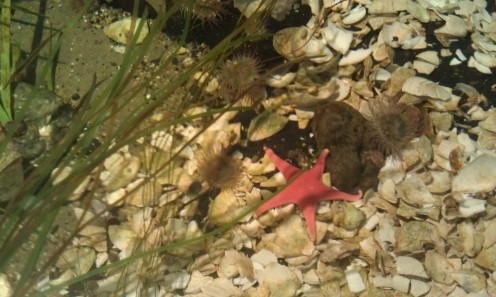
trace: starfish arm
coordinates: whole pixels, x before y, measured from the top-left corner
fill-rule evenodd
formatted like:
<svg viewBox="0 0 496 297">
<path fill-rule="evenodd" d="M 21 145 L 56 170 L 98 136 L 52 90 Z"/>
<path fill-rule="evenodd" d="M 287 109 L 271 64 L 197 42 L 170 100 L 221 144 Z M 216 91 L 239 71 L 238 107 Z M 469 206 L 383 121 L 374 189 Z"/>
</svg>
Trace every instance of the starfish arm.
<svg viewBox="0 0 496 297">
<path fill-rule="evenodd" d="M 359 200 L 362 196 L 363 194 L 360 190 L 358 194 L 351 194 L 344 192 L 340 191 L 334 187 L 330 188 L 322 184 L 316 192 L 317 192 L 319 197 L 318 199 L 319 201 L 328 200 L 344 200 L 352 202 Z"/>
<path fill-rule="evenodd" d="M 278 157 L 272 150 L 266 147 L 264 147 L 265 152 L 283 175 L 287 182 L 291 181 L 291 180 L 299 174 L 300 170 L 287 162 Z"/>
<path fill-rule="evenodd" d="M 320 175 L 322 175 L 324 171 L 325 165 L 325 160 L 329 152 L 329 150 L 327 149 L 323 149 L 325 150 L 322 150 L 315 164 L 312 168 L 312 170 L 314 170 L 319 173 L 319 178 L 320 180 Z"/>
<path fill-rule="evenodd" d="M 314 203 L 308 203 L 304 205 L 299 205 L 299 207 L 302 211 L 305 219 L 307 223 L 309 234 L 312 241 L 315 241 L 316 237 L 316 223 L 315 218 L 316 206 L 316 202 Z"/>
<path fill-rule="evenodd" d="M 271 197 L 255 211 L 255 216 L 259 216 L 265 212 L 273 208 L 292 203 L 294 203 L 290 197 L 291 197 L 290 193 L 287 191 L 291 188 L 289 186 L 283 190 L 275 195 L 276 196 Z"/>
</svg>

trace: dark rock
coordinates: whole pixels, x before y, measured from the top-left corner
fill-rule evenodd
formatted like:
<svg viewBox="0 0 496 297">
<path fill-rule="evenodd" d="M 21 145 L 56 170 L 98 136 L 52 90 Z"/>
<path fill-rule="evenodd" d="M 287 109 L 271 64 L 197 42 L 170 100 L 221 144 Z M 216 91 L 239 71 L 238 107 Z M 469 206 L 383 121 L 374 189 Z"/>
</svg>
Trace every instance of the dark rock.
<svg viewBox="0 0 496 297">
<path fill-rule="evenodd" d="M 318 147 L 321 150 L 326 148 L 330 150 L 329 156 L 326 162 L 326 169 L 331 175 L 332 185 L 342 191 L 349 192 L 365 191 L 370 188 L 376 188 L 378 183 L 378 173 L 380 169 L 384 164 L 385 156 L 373 146 L 369 138 L 368 126 L 368 122 L 357 110 L 345 103 L 339 102 L 332 102 L 317 109 L 314 119 L 312 123 L 312 128 L 315 135 Z"/>
</svg>

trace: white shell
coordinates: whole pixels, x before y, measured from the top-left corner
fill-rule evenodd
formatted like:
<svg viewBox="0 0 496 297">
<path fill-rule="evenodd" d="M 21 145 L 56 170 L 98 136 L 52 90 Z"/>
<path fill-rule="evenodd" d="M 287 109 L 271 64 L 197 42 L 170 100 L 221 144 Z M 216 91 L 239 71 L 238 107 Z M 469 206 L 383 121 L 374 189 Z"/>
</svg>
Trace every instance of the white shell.
<svg viewBox="0 0 496 297">
<path fill-rule="evenodd" d="M 455 52 L 455 54 L 458 58 L 460 61 L 467 61 L 467 58 L 466 57 L 460 49 L 458 49 Z"/>
<path fill-rule="evenodd" d="M 392 22 L 394 23 L 384 25 L 379 35 L 379 38 L 382 38 L 385 43 L 390 46 L 394 48 L 400 47 L 403 49 L 421 49 L 426 47 L 425 36 L 421 36 L 410 26 L 402 23 L 398 21 Z"/>
<path fill-rule="evenodd" d="M 344 57 L 340 59 L 339 64 L 339 66 L 343 66 L 356 64 L 363 61 L 364 60 L 372 53 L 372 48 L 367 48 L 369 49 L 362 49 L 352 50 L 347 53 Z"/>
<path fill-rule="evenodd" d="M 443 34 L 454 37 L 464 37 L 466 36 L 468 31 L 468 27 L 466 21 L 462 18 L 452 14 L 451 14 L 446 17 L 444 17 L 444 18 L 446 22 L 442 27 L 435 30 L 434 31 L 435 34 Z"/>
<path fill-rule="evenodd" d="M 343 18 L 342 22 L 346 25 L 350 25 L 356 23 L 361 20 L 365 16 L 367 12 L 366 8 L 360 5 L 358 5 L 347 13 L 347 15 Z"/>
<path fill-rule="evenodd" d="M 336 26 L 333 23 L 329 22 L 326 27 L 322 28 L 321 32 L 326 42 L 330 47 L 344 55 L 349 49 L 351 45 L 353 39 L 353 35 L 351 31 L 345 30 Z"/>
<path fill-rule="evenodd" d="M 310 58 L 313 61 L 317 63 L 323 63 L 329 61 L 333 56 L 333 55 L 329 48 L 328 48 L 323 40 L 312 38 L 305 44 L 304 49 L 306 57 Z"/>
<path fill-rule="evenodd" d="M 437 54 L 437 51 L 424 51 L 416 56 L 416 58 L 424 61 L 437 66 L 440 64 L 440 60 Z"/>
<path fill-rule="evenodd" d="M 452 97 L 451 93 L 451 89 L 447 87 L 441 86 L 429 80 L 419 77 L 415 76 L 407 79 L 403 84 L 402 91 L 416 96 L 426 96 L 432 98 L 439 99 L 445 101 L 450 100 Z"/>
<path fill-rule="evenodd" d="M 430 18 L 429 13 L 425 7 L 411 0 L 408 0 L 407 9 L 408 13 L 409 13 L 421 22 L 426 23 L 430 21 Z"/>
<path fill-rule="evenodd" d="M 369 15 L 370 14 L 375 14 L 394 13 L 399 11 L 403 11 L 407 10 L 408 0 L 375 0 L 373 1 L 367 1 L 368 5 L 367 6 Z"/>
<path fill-rule="evenodd" d="M 347 282 L 350 292 L 354 293 L 358 293 L 364 291 L 366 288 L 365 284 L 358 270 L 349 270 L 345 272 Z"/>
<path fill-rule="evenodd" d="M 392 77 L 391 73 L 383 68 L 378 68 L 372 73 L 371 78 L 372 79 L 376 81 L 386 81 Z"/>
<path fill-rule="evenodd" d="M 293 82 L 296 76 L 296 73 L 292 72 L 287 72 L 289 73 L 281 74 L 274 74 L 268 77 L 266 80 L 267 85 L 268 85 L 275 88 L 283 88 L 287 86 Z"/>
<path fill-rule="evenodd" d="M 479 127 L 491 132 L 496 133 L 496 108 L 494 108 L 486 112 L 485 113 L 485 119 L 479 123 Z"/>
<path fill-rule="evenodd" d="M 132 24 L 132 18 L 129 17 L 112 23 L 104 28 L 103 31 L 107 36 L 117 42 L 122 44 L 126 44 L 132 41 L 133 35 L 136 34 L 140 23 L 142 21 L 140 18 L 136 18 L 134 25 L 134 34 L 131 36 L 130 32 Z M 147 35 L 148 35 L 149 31 L 147 23 L 145 23 L 142 28 L 137 39 L 136 43 L 139 44 L 143 42 Z"/>
<path fill-rule="evenodd" d="M 484 155 L 477 157 L 473 162 L 462 168 L 454 178 L 452 184 L 452 190 L 460 192 L 490 192 L 496 188 L 496 157 L 485 154 Z"/>
<path fill-rule="evenodd" d="M 430 74 L 436 69 L 436 65 L 434 65 L 428 62 L 417 60 L 416 59 L 413 63 L 413 67 L 418 73 L 425 74 Z"/>
<path fill-rule="evenodd" d="M 489 67 L 486 66 L 482 64 L 478 61 L 472 56 L 471 56 L 468 61 L 468 66 L 476 68 L 479 72 L 486 74 L 492 74 L 492 72 Z"/>
<path fill-rule="evenodd" d="M 476 51 L 473 56 L 478 62 L 487 67 L 491 68 L 496 67 L 496 57 L 493 55 Z"/>
<path fill-rule="evenodd" d="M 427 275 L 421 262 L 418 260 L 412 257 L 404 256 L 398 256 L 396 259 L 396 270 L 398 274 L 408 277 L 412 277 L 411 276 L 424 279 L 428 279 L 428 275 Z"/>
<path fill-rule="evenodd" d="M 462 62 L 456 58 L 453 57 L 450 61 L 449 64 L 451 66 L 455 66 L 461 64 Z"/>
</svg>

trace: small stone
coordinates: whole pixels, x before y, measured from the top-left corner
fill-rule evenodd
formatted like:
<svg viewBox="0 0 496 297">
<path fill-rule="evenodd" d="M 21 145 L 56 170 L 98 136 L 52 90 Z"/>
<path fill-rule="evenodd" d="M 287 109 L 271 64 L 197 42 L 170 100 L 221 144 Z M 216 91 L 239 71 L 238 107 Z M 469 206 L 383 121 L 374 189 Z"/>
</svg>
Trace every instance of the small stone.
<svg viewBox="0 0 496 297">
<path fill-rule="evenodd" d="M 295 296 L 300 283 L 295 273 L 291 271 L 288 267 L 277 263 L 270 263 L 264 271 L 265 276 L 259 289 L 259 296 L 275 296 L 286 297 Z"/>
<path fill-rule="evenodd" d="M 428 245 L 438 247 L 443 242 L 439 235 L 439 233 L 435 226 L 432 225 L 427 222 L 415 221 L 411 221 L 405 223 L 399 228 L 395 231 L 396 237 L 397 252 L 400 253 L 404 252 L 411 253 L 416 253 L 423 252 L 427 244 Z"/>
</svg>

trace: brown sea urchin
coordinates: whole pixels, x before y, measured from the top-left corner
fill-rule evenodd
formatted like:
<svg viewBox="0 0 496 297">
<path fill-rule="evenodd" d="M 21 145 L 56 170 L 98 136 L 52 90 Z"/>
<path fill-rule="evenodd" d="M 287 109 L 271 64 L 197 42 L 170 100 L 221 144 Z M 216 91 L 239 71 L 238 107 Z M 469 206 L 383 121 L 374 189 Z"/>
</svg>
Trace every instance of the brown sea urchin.
<svg viewBox="0 0 496 297">
<path fill-rule="evenodd" d="M 225 150 L 217 147 L 209 147 L 202 151 L 197 158 L 197 169 L 200 180 L 207 182 L 212 188 L 227 189 L 234 189 L 239 183 L 243 174 L 241 160 L 235 158 L 226 154 Z"/>
<path fill-rule="evenodd" d="M 192 15 L 194 19 L 199 21 L 203 23 L 215 24 L 219 23 L 223 16 L 227 14 L 226 6 L 228 2 L 224 0 L 188 0 L 190 1 L 183 0 L 181 4 L 183 12 L 186 14 L 191 10 Z"/>
<path fill-rule="evenodd" d="M 369 102 L 371 115 L 368 119 L 370 123 L 368 130 L 370 139 L 374 144 L 378 150 L 382 151 L 387 156 L 391 155 L 395 157 L 401 156 L 401 152 L 409 145 L 410 141 L 421 134 L 421 119 L 420 112 L 416 107 L 409 105 L 388 100 L 377 99 Z"/>
<path fill-rule="evenodd" d="M 244 53 L 245 54 L 238 54 L 227 60 L 221 65 L 218 74 L 218 78 L 220 86 L 220 94 L 226 101 L 231 101 L 239 99 L 238 97 L 246 93 L 251 86 L 260 78 L 260 63 L 258 59 L 252 55 Z"/>
</svg>

